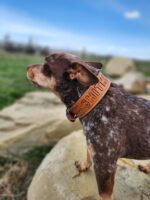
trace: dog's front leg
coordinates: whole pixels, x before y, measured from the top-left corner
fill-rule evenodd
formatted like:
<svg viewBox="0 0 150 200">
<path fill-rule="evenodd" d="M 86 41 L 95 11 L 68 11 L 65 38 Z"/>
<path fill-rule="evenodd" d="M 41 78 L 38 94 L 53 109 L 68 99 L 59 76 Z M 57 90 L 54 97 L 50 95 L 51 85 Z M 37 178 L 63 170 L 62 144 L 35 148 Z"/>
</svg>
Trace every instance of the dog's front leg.
<svg viewBox="0 0 150 200">
<path fill-rule="evenodd" d="M 107 160 L 107 155 L 102 159 L 104 160 L 99 159 L 99 156 L 98 159 L 96 154 L 94 157 L 94 168 L 97 182 L 100 198 L 99 200 L 110 200 L 114 199 L 112 198 L 114 183 L 115 174 L 116 170 L 116 163 L 114 162 L 109 162 L 109 157 Z"/>
<path fill-rule="evenodd" d="M 98 178 L 96 173 L 96 177 L 98 185 L 99 192 L 100 196 L 100 200 L 110 200 L 114 199 L 112 198 L 114 183 L 115 171 L 110 174 L 102 174 L 99 176 L 98 174 Z"/>
<path fill-rule="evenodd" d="M 78 169 L 79 173 L 87 171 L 91 166 L 92 164 L 92 149 L 91 145 L 88 145 L 87 150 L 87 159 L 84 161 L 76 161 L 75 164 L 76 168 Z"/>
</svg>

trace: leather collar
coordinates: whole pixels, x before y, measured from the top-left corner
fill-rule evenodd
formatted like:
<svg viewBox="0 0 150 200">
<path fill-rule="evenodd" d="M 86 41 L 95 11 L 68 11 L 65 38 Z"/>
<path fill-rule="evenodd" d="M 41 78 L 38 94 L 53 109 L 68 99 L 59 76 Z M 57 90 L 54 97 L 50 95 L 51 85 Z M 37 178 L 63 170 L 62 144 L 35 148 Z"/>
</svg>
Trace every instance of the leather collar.
<svg viewBox="0 0 150 200">
<path fill-rule="evenodd" d="M 107 92 L 110 86 L 111 82 L 108 78 L 107 78 L 100 72 L 97 77 L 98 77 L 99 81 L 99 82 L 94 85 L 91 85 L 84 93 L 74 104 L 70 109 L 67 109 L 67 116 L 69 120 L 73 122 L 79 117 L 80 119 L 84 117 L 100 102 Z"/>
</svg>

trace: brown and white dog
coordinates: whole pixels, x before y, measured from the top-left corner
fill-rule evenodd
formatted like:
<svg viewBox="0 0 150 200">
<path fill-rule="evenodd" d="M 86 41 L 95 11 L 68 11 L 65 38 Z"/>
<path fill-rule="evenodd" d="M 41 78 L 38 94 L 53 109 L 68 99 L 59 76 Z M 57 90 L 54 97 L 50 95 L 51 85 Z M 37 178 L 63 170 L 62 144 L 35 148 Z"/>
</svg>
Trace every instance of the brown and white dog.
<svg viewBox="0 0 150 200">
<path fill-rule="evenodd" d="M 113 191 L 115 173 L 117 165 L 116 164 L 117 160 L 122 157 L 136 159 L 150 159 L 150 101 L 139 98 L 128 93 L 122 88 L 113 83 L 112 82 L 107 92 L 101 101 L 85 116 L 80 119 L 82 125 L 86 136 L 88 148 L 88 152 L 87 160 L 83 162 L 75 162 L 76 166 L 80 172 L 85 171 L 93 164 L 96 176 L 100 197 L 102 200 L 111 200 Z M 67 107 L 67 116 L 71 121 L 75 120 L 74 115 L 68 111 L 85 92 L 93 85 L 99 81 L 97 77 L 101 63 L 86 63 L 76 56 L 70 54 L 56 53 L 50 55 L 45 58 L 45 64 L 37 64 L 29 66 L 27 70 L 27 76 L 30 81 L 39 86 L 49 89 L 57 95 Z M 139 166 L 140 169 L 147 173 L 150 172 L 150 165 L 146 166 Z"/>
</svg>

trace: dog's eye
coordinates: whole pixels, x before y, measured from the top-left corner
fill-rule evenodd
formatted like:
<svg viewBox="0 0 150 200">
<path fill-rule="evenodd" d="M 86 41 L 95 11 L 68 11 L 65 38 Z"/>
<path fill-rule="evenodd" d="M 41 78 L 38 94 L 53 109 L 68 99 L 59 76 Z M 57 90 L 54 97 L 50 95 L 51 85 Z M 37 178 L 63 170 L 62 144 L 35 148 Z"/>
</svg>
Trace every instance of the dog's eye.
<svg viewBox="0 0 150 200">
<path fill-rule="evenodd" d="M 45 63 L 42 69 L 42 73 L 46 76 L 50 77 L 52 73 L 49 66 L 46 64 Z"/>
</svg>

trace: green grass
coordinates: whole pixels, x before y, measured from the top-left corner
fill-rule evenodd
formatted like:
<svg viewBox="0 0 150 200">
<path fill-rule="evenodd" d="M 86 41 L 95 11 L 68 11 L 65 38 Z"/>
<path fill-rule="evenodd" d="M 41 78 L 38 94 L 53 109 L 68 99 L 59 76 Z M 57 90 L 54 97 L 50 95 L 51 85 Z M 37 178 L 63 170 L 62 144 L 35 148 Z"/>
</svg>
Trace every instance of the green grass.
<svg viewBox="0 0 150 200">
<path fill-rule="evenodd" d="M 11 54 L 1 51 L 0 52 L 0 109 L 1 109 L 6 106 L 11 104 L 17 99 L 21 97 L 27 92 L 37 90 L 34 86 L 32 86 L 30 82 L 27 80 L 26 75 L 26 69 L 28 65 L 43 62 L 44 58 L 40 56 L 37 55 L 31 56 L 23 54 Z M 106 56 L 104 57 L 92 54 L 90 55 L 81 55 L 81 56 L 84 60 L 95 61 L 101 61 L 104 65 L 104 72 L 105 70 L 105 65 L 110 58 L 110 57 Z M 138 70 L 142 72 L 147 76 L 150 76 L 150 61 L 135 61 Z"/>
<path fill-rule="evenodd" d="M 34 90 L 36 90 L 36 88 L 32 86 L 29 82 L 26 77 L 26 69 L 29 64 L 36 63 L 40 63 L 42 62 L 42 58 L 38 56 L 30 56 L 18 54 L 11 54 L 0 52 L 0 108 L 2 108 L 12 103 L 17 99 L 24 95 L 27 92 Z"/>
<path fill-rule="evenodd" d="M 137 69 L 138 70 L 145 74 L 146 76 L 150 76 L 150 61 L 135 61 L 135 62 Z"/>
</svg>

